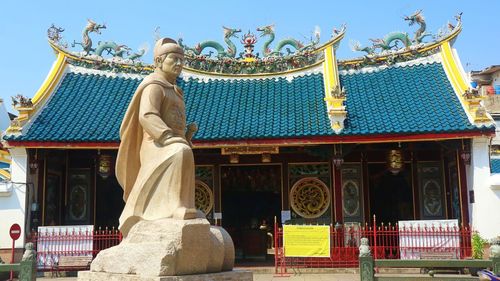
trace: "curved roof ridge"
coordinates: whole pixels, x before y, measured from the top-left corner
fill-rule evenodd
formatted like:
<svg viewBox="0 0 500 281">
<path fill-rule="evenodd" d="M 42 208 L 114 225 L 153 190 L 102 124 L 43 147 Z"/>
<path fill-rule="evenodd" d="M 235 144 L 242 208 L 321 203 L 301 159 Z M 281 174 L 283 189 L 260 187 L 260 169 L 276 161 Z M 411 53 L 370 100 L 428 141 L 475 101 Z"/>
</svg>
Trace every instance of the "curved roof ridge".
<svg viewBox="0 0 500 281">
<path fill-rule="evenodd" d="M 367 66 L 360 69 L 347 69 L 339 70 L 339 74 L 344 75 L 350 75 L 362 73 L 370 73 L 379 71 L 391 68 L 404 67 L 429 64 L 436 63 L 442 63 L 442 57 L 437 53 L 424 57 L 422 57 L 411 60 L 400 62 L 395 63 L 391 65 L 383 64 L 385 65 L 379 65 Z"/>
<path fill-rule="evenodd" d="M 71 65 L 71 63 L 68 67 L 69 71 L 73 73 L 82 74 L 98 75 L 112 78 L 119 77 L 117 78 L 134 79 L 139 79 L 141 80 L 147 75 L 145 74 L 128 73 L 124 72 L 115 72 L 103 70 L 88 68 L 81 66 Z"/>
<path fill-rule="evenodd" d="M 189 69 L 184 69 L 180 76 L 183 80 L 187 81 L 191 78 L 198 79 L 204 82 L 214 81 L 219 80 L 227 81 L 240 80 L 253 80 L 276 79 L 284 78 L 288 81 L 290 81 L 297 77 L 301 77 L 316 74 L 322 73 L 323 71 L 322 62 L 312 67 L 306 68 L 299 71 L 295 71 L 287 73 L 275 73 L 268 75 L 237 76 L 235 75 L 226 76 L 220 75 L 211 75 L 211 73 L 198 73 Z"/>
</svg>

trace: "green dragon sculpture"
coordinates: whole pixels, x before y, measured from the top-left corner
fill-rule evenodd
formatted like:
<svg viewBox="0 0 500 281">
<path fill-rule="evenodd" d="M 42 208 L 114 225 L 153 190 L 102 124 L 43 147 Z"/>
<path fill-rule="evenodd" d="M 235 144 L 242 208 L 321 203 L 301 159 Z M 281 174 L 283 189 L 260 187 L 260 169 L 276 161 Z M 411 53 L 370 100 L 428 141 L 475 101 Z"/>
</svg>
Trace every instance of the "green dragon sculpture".
<svg viewBox="0 0 500 281">
<path fill-rule="evenodd" d="M 413 42 L 418 44 L 422 42 L 423 38 L 427 36 L 431 36 L 431 34 L 427 33 L 425 33 L 426 28 L 426 24 L 424 16 L 422 14 L 422 10 L 419 10 L 410 16 L 406 16 L 403 20 L 409 21 L 409 26 L 411 26 L 415 24 L 416 23 L 420 25 L 419 29 L 415 32 L 415 36 L 413 40 Z"/>
<path fill-rule="evenodd" d="M 409 22 L 409 26 L 415 25 L 415 23 L 420 25 L 419 29 L 415 33 L 413 40 L 409 38 L 411 37 L 405 32 L 392 32 L 386 35 L 384 38 L 370 39 L 368 40 L 372 41 L 372 46 L 369 46 L 361 48 L 361 46 L 358 41 L 354 44 L 353 49 L 355 51 L 361 51 L 365 52 L 369 55 L 373 55 L 377 49 L 381 49 L 383 51 L 394 49 L 398 49 L 398 43 L 402 43 L 405 49 L 414 44 L 420 44 L 425 37 L 432 34 L 425 33 L 426 27 L 425 19 L 422 14 L 422 10 L 419 10 L 410 16 L 405 16 L 404 20 Z"/>
<path fill-rule="evenodd" d="M 95 54 L 102 57 L 104 51 L 107 51 L 107 54 L 111 55 L 114 57 L 119 57 L 123 58 L 123 57 L 126 52 L 128 53 L 131 49 L 125 45 L 119 45 L 112 41 L 107 41 L 103 42 L 99 42 L 98 45 L 95 50 Z"/>
<path fill-rule="evenodd" d="M 88 19 L 88 23 L 82 32 L 82 42 L 78 42 L 74 41 L 72 44 L 72 47 L 75 47 L 76 45 L 80 45 L 86 53 L 86 55 L 89 55 L 89 53 L 95 50 L 92 48 L 92 41 L 89 35 L 89 33 L 94 33 L 101 34 L 100 29 L 106 29 L 106 25 L 104 24 L 98 24 L 92 20 Z"/>
<path fill-rule="evenodd" d="M 140 48 L 137 53 L 133 53 L 127 58 L 129 59 L 133 61 L 134 61 L 142 57 L 146 52 L 146 48 Z"/>
<path fill-rule="evenodd" d="M 101 57 L 104 55 L 110 55 L 113 57 L 125 58 L 130 60 L 134 62 L 138 59 L 142 57 L 146 52 L 146 48 L 139 49 L 138 52 L 134 53 L 130 55 L 131 48 L 130 48 L 125 45 L 120 45 L 112 41 L 99 41 L 96 48 L 93 48 L 93 43 L 89 35 L 90 33 L 94 33 L 101 34 L 100 29 L 105 29 L 107 25 L 103 24 L 98 24 L 88 18 L 88 23 L 84 29 L 82 33 L 83 38 L 81 43 L 75 41 L 72 43 L 72 47 L 75 47 L 75 45 L 80 45 L 83 49 L 86 56 L 93 54 Z M 58 44 L 62 37 L 60 34 L 65 29 L 56 28 L 53 24 L 48 31 L 48 35 L 49 39 Z M 126 54 L 129 57 L 125 57 Z"/>
<path fill-rule="evenodd" d="M 311 44 L 305 45 L 301 42 L 293 38 L 287 38 L 279 41 L 274 50 L 271 50 L 270 45 L 275 39 L 274 25 L 269 25 L 257 28 L 257 31 L 261 32 L 260 37 L 269 36 L 269 38 L 263 45 L 262 49 L 262 53 L 264 57 L 275 56 L 283 56 L 282 50 L 285 46 L 289 45 L 295 49 L 295 51 L 302 51 L 311 48 L 318 43 L 320 39 L 319 36 L 319 32 L 315 33 L 315 38 L 311 40 Z M 289 48 L 286 48 L 287 52 L 287 56 L 293 53 Z"/>
<path fill-rule="evenodd" d="M 241 32 L 241 29 L 237 29 L 229 28 L 223 26 L 224 32 L 224 40 L 227 45 L 227 50 L 219 43 L 215 41 L 205 41 L 198 43 L 193 49 L 183 44 L 182 38 L 178 39 L 179 44 L 181 45 L 187 54 L 194 55 L 199 55 L 207 48 L 214 48 L 217 52 L 217 57 L 221 58 L 224 57 L 229 57 L 234 58 L 236 55 L 236 46 L 231 40 L 232 37 L 237 38 L 236 32 L 237 33 Z"/>
</svg>

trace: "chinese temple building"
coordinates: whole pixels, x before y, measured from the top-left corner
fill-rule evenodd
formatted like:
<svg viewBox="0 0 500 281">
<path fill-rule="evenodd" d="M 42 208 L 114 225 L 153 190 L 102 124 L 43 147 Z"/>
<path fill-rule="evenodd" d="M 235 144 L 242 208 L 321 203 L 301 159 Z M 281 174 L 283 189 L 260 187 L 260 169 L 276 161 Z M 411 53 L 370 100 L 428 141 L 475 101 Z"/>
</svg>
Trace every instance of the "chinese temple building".
<svg viewBox="0 0 500 281">
<path fill-rule="evenodd" d="M 213 223 L 223 225 L 232 235 L 238 252 L 255 253 L 266 242 L 246 243 L 242 241 L 260 241 L 253 235 L 256 230 L 272 226 L 274 219 L 281 223 L 364 224 L 376 216 L 378 222 L 393 223 L 403 220 L 455 219 L 464 224 L 471 224 L 487 238 L 500 234 L 492 225 L 500 225 L 499 191 L 489 185 L 489 143 L 495 132 L 494 122 L 482 105 L 482 96 L 469 83 L 453 45 L 462 28 L 460 15 L 455 25 L 449 25 L 436 34 L 426 33 L 423 18 L 419 12 L 404 19 L 421 27 L 412 35 L 395 31 L 363 48 L 357 43 L 352 47 L 363 54 L 360 58 L 343 60 L 337 59 L 336 50 L 347 32 L 345 26 L 335 30 L 324 44 L 316 33 L 308 44 L 291 38 L 274 43 L 274 25 L 257 28 L 261 38 L 249 32 L 240 36 L 243 49 L 240 54 L 232 41 L 241 30 L 224 27 L 224 38 L 228 46 L 208 40 L 191 47 L 178 40 L 185 50 L 185 67 L 177 83 L 184 91 L 188 122 L 197 122 L 199 129 L 193 139 L 196 168 L 196 204 Z M 47 225 L 75 225 L 116 226 L 123 207 L 122 192 L 113 172 L 118 147 L 120 124 L 136 88 L 153 67 L 140 61 L 145 50 L 134 52 L 125 46 L 110 42 L 100 42 L 96 47 L 88 39 L 103 26 L 90 20 L 85 29 L 81 52 L 69 48 L 62 37 L 62 29 L 52 26 L 49 30 L 49 43 L 56 53 L 56 59 L 44 83 L 32 98 L 17 105 L 19 117 L 13 121 L 4 138 L 12 156 L 14 177 L 33 184 L 26 191 L 26 229 Z M 254 48 L 258 38 L 265 41 L 261 51 Z"/>
</svg>

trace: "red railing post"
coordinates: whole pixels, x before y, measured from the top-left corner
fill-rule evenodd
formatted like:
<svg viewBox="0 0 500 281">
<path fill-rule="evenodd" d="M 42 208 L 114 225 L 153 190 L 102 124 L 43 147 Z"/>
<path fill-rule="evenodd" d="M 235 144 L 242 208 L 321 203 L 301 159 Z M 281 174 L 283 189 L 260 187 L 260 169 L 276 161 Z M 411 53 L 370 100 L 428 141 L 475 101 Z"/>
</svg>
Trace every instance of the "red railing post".
<svg viewBox="0 0 500 281">
<path fill-rule="evenodd" d="M 275 274 L 279 273 L 278 272 L 278 246 L 279 248 L 278 241 L 278 234 L 277 223 L 277 219 L 275 215 L 274 220 L 274 239 L 275 257 Z"/>
<path fill-rule="evenodd" d="M 374 213 L 373 218 L 373 228 L 374 244 L 374 259 L 377 259 L 377 231 L 376 220 L 376 216 Z"/>
</svg>

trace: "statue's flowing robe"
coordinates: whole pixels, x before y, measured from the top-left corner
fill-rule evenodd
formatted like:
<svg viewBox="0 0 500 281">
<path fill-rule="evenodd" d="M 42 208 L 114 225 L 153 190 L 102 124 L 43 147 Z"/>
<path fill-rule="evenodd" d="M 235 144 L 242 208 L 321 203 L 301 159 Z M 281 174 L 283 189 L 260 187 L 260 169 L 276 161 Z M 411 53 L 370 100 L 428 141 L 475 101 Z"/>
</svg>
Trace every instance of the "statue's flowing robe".
<svg viewBox="0 0 500 281">
<path fill-rule="evenodd" d="M 185 107 L 181 90 L 176 86 L 171 84 L 158 74 L 154 73 L 145 78 L 138 87 L 130 103 L 120 128 L 120 135 L 121 141 L 117 157 L 116 170 L 117 179 L 124 191 L 124 199 L 126 204 L 120 218 L 120 229 L 125 237 L 133 225 L 141 219 L 150 220 L 172 217 L 178 208 L 194 208 L 194 160 L 191 148 L 185 138 Z M 148 87 L 161 87 L 162 91 L 143 91 Z"/>
</svg>

